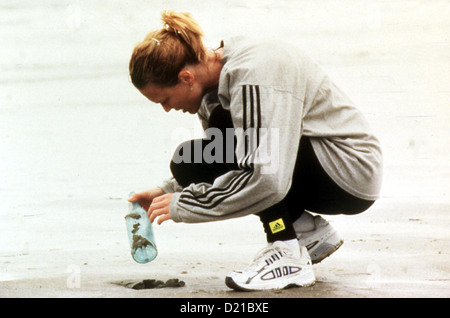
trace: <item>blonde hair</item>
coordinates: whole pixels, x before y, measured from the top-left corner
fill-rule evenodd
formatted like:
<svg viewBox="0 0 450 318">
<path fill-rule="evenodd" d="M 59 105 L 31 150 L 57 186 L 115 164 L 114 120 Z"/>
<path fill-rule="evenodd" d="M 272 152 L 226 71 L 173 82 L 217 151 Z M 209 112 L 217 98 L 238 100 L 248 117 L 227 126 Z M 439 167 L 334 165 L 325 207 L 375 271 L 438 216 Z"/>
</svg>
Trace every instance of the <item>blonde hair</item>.
<svg viewBox="0 0 450 318">
<path fill-rule="evenodd" d="M 193 19 L 189 13 L 176 12 L 172 11 L 164 11 L 161 15 L 163 23 L 163 29 L 153 31 L 148 34 L 143 41 L 136 45 L 132 54 L 129 64 L 129 70 L 132 83 L 139 89 L 150 83 L 164 87 L 176 85 L 178 82 L 178 74 L 186 65 L 206 62 L 207 58 L 207 50 L 204 45 L 202 39 L 204 34 L 197 22 Z"/>
</svg>

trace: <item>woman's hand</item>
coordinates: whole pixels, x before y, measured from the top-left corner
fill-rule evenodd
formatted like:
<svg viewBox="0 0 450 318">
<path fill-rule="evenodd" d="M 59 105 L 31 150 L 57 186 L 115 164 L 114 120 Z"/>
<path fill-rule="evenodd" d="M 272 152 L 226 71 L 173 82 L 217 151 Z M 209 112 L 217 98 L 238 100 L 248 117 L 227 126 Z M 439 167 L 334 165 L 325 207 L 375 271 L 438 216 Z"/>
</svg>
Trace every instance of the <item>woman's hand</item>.
<svg viewBox="0 0 450 318">
<path fill-rule="evenodd" d="M 151 223 L 158 217 L 158 225 L 165 221 L 171 219 L 169 211 L 170 201 L 173 194 L 172 193 L 166 194 L 161 188 L 157 187 L 157 188 L 142 192 L 133 194 L 128 201 L 133 202 L 139 201 L 140 205 L 148 212 L 148 217 Z"/>
<path fill-rule="evenodd" d="M 158 220 L 157 222 L 159 225 L 165 221 L 171 219 L 169 208 L 170 206 L 170 202 L 173 194 L 172 193 L 168 193 L 157 197 L 154 199 L 148 211 L 148 216 L 150 220 L 151 224 L 158 216 Z"/>
<path fill-rule="evenodd" d="M 149 211 L 149 209 L 154 199 L 165 194 L 165 193 L 161 188 L 157 187 L 150 190 L 138 193 L 133 194 L 128 200 L 130 202 L 134 202 L 138 201 L 143 208 L 147 211 Z"/>
</svg>

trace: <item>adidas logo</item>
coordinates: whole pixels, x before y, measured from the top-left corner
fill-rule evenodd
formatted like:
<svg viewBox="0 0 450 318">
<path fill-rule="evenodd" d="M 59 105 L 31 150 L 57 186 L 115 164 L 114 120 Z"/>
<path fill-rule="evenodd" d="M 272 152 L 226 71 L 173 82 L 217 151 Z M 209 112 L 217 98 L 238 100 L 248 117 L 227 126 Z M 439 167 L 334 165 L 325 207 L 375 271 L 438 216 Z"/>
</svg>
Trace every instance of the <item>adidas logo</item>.
<svg viewBox="0 0 450 318">
<path fill-rule="evenodd" d="M 282 218 L 281 218 L 269 223 L 270 231 L 271 229 L 272 234 L 274 234 L 284 230 L 285 228 L 285 226 Z"/>
<path fill-rule="evenodd" d="M 276 222 L 278 223 L 275 223 L 275 224 L 272 229 L 273 232 L 279 231 L 285 228 L 284 227 L 281 223 Z"/>
</svg>

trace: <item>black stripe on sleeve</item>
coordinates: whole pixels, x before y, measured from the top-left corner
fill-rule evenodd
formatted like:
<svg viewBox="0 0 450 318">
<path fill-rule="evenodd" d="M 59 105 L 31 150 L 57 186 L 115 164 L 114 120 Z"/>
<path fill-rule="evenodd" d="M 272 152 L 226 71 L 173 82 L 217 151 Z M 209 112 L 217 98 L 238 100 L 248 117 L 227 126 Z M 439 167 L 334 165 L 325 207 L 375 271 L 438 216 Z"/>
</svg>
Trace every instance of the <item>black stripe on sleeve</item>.
<svg viewBox="0 0 450 318">
<path fill-rule="evenodd" d="M 200 199 L 210 196 L 208 195 L 212 195 L 216 192 L 223 192 L 230 188 L 237 177 L 239 177 L 240 174 L 239 174 L 235 176 L 223 187 L 219 188 L 215 187 L 211 188 L 203 193 L 201 194 L 196 194 L 190 190 L 189 189 L 185 189 L 184 191 L 192 196 L 197 197 L 195 198 Z M 239 167 L 243 170 L 251 170 L 247 167 Z"/>
<path fill-rule="evenodd" d="M 259 148 L 260 138 L 261 120 L 261 108 L 260 97 L 260 93 L 259 86 L 257 85 L 255 86 L 256 96 L 256 104 L 257 122 L 257 145 Z"/>
<path fill-rule="evenodd" d="M 245 84 L 242 89 L 243 107 L 243 123 L 242 123 L 244 133 L 247 129 L 247 87 Z M 245 154 L 247 154 L 248 148 L 247 138 L 245 138 L 245 146 L 244 151 L 245 149 Z"/>
<path fill-rule="evenodd" d="M 251 85 L 249 86 L 250 90 L 250 124 L 250 128 L 255 128 L 254 121 L 254 99 L 253 86 Z"/>
<path fill-rule="evenodd" d="M 230 188 L 226 191 L 222 193 L 218 193 L 210 197 L 203 201 L 200 201 L 195 198 L 195 196 L 188 196 L 183 194 L 180 196 L 179 203 L 181 205 L 185 204 L 188 206 L 185 208 L 189 208 L 189 206 L 194 206 L 206 209 L 211 209 L 215 207 L 223 201 L 229 197 L 237 193 L 242 190 L 251 178 L 253 174 L 253 170 L 248 170 L 234 178 L 233 182 L 230 184 Z"/>
</svg>

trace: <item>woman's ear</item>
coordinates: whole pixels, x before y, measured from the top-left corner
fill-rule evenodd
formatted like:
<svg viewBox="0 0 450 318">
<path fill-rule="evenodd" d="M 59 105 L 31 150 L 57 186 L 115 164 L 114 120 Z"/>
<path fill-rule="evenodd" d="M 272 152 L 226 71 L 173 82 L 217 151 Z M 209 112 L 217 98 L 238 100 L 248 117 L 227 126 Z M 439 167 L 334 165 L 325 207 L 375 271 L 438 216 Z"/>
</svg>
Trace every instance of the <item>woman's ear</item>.
<svg viewBox="0 0 450 318">
<path fill-rule="evenodd" d="M 195 78 L 193 74 L 189 71 L 185 69 L 184 69 L 179 72 L 178 77 L 179 81 L 187 85 L 192 86 L 194 82 Z"/>
</svg>

